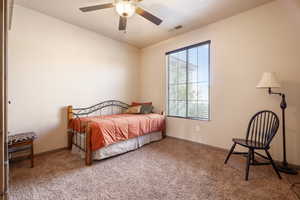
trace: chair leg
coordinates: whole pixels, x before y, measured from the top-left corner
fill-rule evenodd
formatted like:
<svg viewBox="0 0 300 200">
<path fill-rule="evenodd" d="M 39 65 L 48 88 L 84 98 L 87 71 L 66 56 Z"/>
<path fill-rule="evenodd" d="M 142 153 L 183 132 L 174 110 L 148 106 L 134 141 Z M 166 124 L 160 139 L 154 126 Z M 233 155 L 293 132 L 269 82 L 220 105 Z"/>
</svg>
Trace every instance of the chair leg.
<svg viewBox="0 0 300 200">
<path fill-rule="evenodd" d="M 251 152 L 251 163 L 254 164 L 255 162 L 255 154 L 254 156 L 255 152 L 254 154 L 254 149 L 252 149 Z"/>
<path fill-rule="evenodd" d="M 250 147 L 249 149 L 247 159 L 246 167 L 246 171 L 245 180 L 248 181 L 249 172 L 250 162 L 252 155 L 251 157 L 252 153 L 252 149 Z"/>
<path fill-rule="evenodd" d="M 231 148 L 225 160 L 224 164 L 227 164 L 227 162 L 229 159 L 235 148 L 236 144 L 237 143 L 234 143 Z"/>
<path fill-rule="evenodd" d="M 272 166 L 279 178 L 279 179 L 283 179 L 282 178 L 273 160 L 268 150 L 266 148 L 265 151 L 272 165 Z"/>
</svg>

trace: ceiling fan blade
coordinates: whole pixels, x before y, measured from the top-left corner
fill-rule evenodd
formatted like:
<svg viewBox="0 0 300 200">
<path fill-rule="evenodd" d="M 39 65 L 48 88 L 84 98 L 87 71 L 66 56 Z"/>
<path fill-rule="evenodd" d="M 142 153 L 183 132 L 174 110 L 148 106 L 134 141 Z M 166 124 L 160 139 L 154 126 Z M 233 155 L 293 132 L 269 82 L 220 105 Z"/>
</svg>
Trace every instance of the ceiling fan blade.
<svg viewBox="0 0 300 200">
<path fill-rule="evenodd" d="M 110 8 L 114 7 L 113 3 L 106 3 L 108 4 L 104 4 L 92 6 L 79 8 L 82 12 L 87 12 L 94 11 L 102 9 Z"/>
<path fill-rule="evenodd" d="M 160 25 L 162 22 L 162 20 L 152 14 L 145 10 L 139 7 L 136 8 L 136 13 L 148 20 L 157 25 Z"/>
<path fill-rule="evenodd" d="M 119 29 L 120 31 L 125 30 L 126 30 L 127 20 L 127 18 L 125 17 L 120 17 L 119 22 Z"/>
</svg>

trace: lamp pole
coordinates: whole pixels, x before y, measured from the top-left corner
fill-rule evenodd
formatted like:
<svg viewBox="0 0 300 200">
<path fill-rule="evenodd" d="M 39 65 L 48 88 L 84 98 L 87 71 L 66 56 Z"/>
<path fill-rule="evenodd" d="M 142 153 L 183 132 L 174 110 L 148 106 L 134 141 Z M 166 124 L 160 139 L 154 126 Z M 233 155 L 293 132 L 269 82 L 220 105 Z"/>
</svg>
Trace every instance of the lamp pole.
<svg viewBox="0 0 300 200">
<path fill-rule="evenodd" d="M 286 157 L 286 145 L 285 122 L 285 109 L 287 108 L 286 97 L 285 99 L 285 94 L 281 93 L 277 93 L 272 91 L 270 87 L 268 90 L 269 95 L 271 95 L 273 94 L 281 96 L 282 98 L 280 106 L 282 110 L 282 125 L 283 143 L 283 160 L 282 165 L 277 166 L 279 171 L 283 172 L 284 173 L 295 175 L 299 173 L 295 170 L 289 167 Z"/>
</svg>

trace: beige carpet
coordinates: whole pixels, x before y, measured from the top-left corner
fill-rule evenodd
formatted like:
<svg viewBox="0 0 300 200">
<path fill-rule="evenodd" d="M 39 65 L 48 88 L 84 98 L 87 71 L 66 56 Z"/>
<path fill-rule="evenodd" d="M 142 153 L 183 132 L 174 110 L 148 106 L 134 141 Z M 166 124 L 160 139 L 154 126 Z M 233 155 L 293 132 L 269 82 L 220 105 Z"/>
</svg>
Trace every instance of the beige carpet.
<svg viewBox="0 0 300 200">
<path fill-rule="evenodd" d="M 84 162 L 68 151 L 63 151 L 37 157 L 34 168 L 30 170 L 28 161 L 16 162 L 12 164 L 11 171 L 10 193 L 11 199 L 20 200 L 99 200 L 175 200 L 179 199 L 190 200 L 206 199 L 211 200 L 231 199 L 244 200 L 250 199 L 297 200 L 297 194 L 291 190 L 291 182 L 300 180 L 299 176 L 293 177 L 284 175 L 283 180 L 279 180 L 270 166 L 260 166 L 250 167 L 250 178 L 248 182 L 244 181 L 245 158 L 234 154 L 227 165 L 223 164 L 226 152 L 198 144 L 171 138 L 167 138 L 161 141 L 147 145 L 140 149 L 119 156 L 94 163 L 91 167 L 85 167 Z"/>
</svg>

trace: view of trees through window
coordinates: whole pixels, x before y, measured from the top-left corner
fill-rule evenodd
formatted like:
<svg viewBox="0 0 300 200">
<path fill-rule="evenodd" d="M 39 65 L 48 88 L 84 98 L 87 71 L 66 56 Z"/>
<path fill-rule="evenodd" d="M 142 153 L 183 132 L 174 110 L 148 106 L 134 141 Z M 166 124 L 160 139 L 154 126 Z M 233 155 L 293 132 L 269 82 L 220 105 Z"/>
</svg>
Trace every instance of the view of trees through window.
<svg viewBox="0 0 300 200">
<path fill-rule="evenodd" d="M 168 58 L 168 116 L 181 117 L 195 119 L 200 119 L 209 120 L 209 87 L 210 77 L 209 60 L 210 42 L 206 42 L 196 46 L 188 47 L 182 50 L 175 51 L 167 54 Z"/>
</svg>

